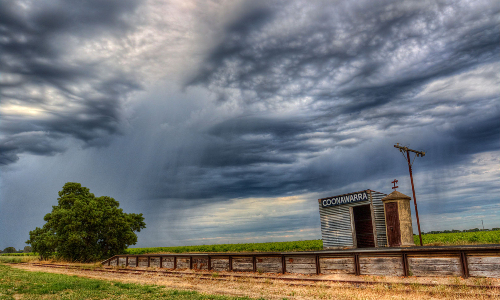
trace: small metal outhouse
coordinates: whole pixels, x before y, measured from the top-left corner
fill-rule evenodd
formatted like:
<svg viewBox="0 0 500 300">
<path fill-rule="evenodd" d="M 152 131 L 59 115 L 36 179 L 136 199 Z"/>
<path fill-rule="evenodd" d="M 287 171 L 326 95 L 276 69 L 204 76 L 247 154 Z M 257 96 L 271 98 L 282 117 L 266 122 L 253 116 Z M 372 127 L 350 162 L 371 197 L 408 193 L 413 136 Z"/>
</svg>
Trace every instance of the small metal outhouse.
<svg viewBox="0 0 500 300">
<path fill-rule="evenodd" d="M 388 195 L 371 190 L 364 190 L 357 192 L 319 199 L 319 208 L 323 246 L 326 249 L 360 248 L 377 247 L 385 247 L 387 243 L 386 227 L 384 211 L 384 206 L 381 199 Z"/>
</svg>

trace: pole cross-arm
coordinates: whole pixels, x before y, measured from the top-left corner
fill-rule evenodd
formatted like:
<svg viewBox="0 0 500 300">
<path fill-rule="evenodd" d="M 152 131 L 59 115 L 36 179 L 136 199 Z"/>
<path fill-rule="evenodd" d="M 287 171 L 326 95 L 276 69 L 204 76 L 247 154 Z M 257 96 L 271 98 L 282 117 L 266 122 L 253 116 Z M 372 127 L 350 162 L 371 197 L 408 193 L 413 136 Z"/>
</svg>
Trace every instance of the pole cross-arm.
<svg viewBox="0 0 500 300">
<path fill-rule="evenodd" d="M 411 152 L 415 153 L 418 158 L 418 156 L 422 157 L 425 156 L 425 152 L 423 151 L 419 151 L 411 149 L 405 146 L 400 146 L 398 142 L 394 147 L 399 149 L 401 153 L 402 152 Z"/>
</svg>

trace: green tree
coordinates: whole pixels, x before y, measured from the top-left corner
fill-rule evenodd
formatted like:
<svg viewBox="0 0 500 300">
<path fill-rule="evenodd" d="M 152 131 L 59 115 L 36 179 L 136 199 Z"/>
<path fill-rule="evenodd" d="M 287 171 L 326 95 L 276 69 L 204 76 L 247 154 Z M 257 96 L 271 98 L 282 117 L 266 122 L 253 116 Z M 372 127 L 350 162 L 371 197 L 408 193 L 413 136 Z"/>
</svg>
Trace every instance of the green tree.
<svg viewBox="0 0 500 300">
<path fill-rule="evenodd" d="M 53 207 L 52 212 L 45 215 L 44 219 L 46 222 L 43 227 L 30 231 L 30 238 L 26 243 L 31 245 L 33 251 L 39 253 L 42 259 L 53 255 L 66 260 L 87 262 L 94 261 L 121 253 L 130 245 L 136 244 L 138 236 L 134 233 L 146 227 L 142 214 L 125 213 L 119 207 L 119 202 L 108 196 L 95 197 L 87 188 L 78 183 L 67 182 L 59 193 L 58 205 Z"/>
<path fill-rule="evenodd" d="M 3 252 L 6 253 L 15 253 L 17 250 L 13 247 L 8 247 L 4 249 Z"/>
</svg>

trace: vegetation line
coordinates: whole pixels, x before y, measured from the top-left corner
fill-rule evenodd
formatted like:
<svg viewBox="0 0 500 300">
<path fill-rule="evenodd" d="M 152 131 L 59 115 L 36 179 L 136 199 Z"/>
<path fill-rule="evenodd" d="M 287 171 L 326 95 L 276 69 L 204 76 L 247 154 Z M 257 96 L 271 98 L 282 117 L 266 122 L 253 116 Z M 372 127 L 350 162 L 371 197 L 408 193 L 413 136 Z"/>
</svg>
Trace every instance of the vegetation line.
<svg viewBox="0 0 500 300">
<path fill-rule="evenodd" d="M 323 244 L 322 240 L 310 240 L 306 241 L 281 242 L 261 243 L 227 244 L 189 246 L 167 247 L 133 248 L 127 248 L 123 254 L 129 254 L 134 255 L 154 253 L 200 253 L 207 252 L 211 253 L 216 252 L 278 252 L 301 251 L 314 251 L 323 249 Z M 443 246 L 481 244 L 500 244 L 500 230 L 494 230 L 490 231 L 462 232 L 456 232 L 433 234 L 423 234 L 422 237 L 424 245 L 431 246 Z M 419 244 L 418 236 L 414 236 L 415 245 Z"/>
</svg>

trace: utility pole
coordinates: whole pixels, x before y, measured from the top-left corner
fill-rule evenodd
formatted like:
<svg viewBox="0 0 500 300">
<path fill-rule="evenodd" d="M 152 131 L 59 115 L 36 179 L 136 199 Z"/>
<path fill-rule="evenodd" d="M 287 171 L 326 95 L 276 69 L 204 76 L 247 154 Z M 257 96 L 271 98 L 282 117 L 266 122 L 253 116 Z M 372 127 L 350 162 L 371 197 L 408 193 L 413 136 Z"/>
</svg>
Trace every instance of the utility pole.
<svg viewBox="0 0 500 300">
<path fill-rule="evenodd" d="M 399 150 L 403 155 L 408 162 L 410 176 L 413 195 L 415 209 L 416 217 L 418 228 L 420 242 L 420 246 L 424 246 L 422 241 L 420 225 L 418 212 L 414 186 L 412 172 L 412 166 L 413 162 L 410 161 L 410 152 L 416 153 L 415 154 L 414 159 L 419 156 L 421 157 L 425 156 L 425 152 L 421 151 L 412 150 L 405 146 L 400 146 L 398 142 L 394 147 L 399 149 Z"/>
</svg>

